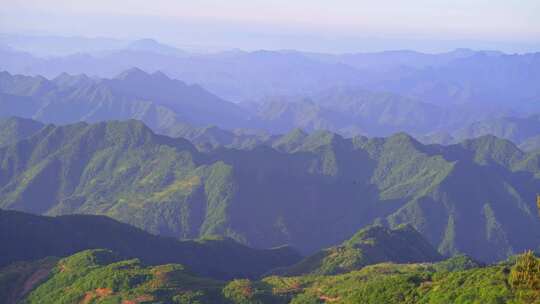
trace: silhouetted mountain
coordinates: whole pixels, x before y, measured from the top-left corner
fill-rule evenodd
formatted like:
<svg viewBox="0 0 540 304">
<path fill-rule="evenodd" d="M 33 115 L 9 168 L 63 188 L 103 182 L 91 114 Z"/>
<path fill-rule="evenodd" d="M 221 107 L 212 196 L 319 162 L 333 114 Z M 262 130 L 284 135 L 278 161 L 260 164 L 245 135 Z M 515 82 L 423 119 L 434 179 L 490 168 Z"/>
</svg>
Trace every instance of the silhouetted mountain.
<svg viewBox="0 0 540 304">
<path fill-rule="evenodd" d="M 452 64 L 440 67 L 423 69 L 413 72 L 391 81 L 382 81 L 369 87 L 373 90 L 387 91 L 439 105 L 464 104 L 479 104 L 487 109 L 494 106 L 500 106 L 523 111 L 538 111 L 540 94 L 538 87 L 533 84 L 540 82 L 540 53 L 535 53 L 519 55 L 492 55 L 484 53 L 475 53 L 475 55 L 453 61 Z"/>
<path fill-rule="evenodd" d="M 132 51 L 137 51 L 155 53 L 164 55 L 181 56 L 186 56 L 186 53 L 176 48 L 160 43 L 153 39 L 141 39 L 130 43 L 125 49 Z"/>
<path fill-rule="evenodd" d="M 36 260 L 51 256 L 64 257 L 88 249 L 110 249 L 123 258 L 138 258 L 144 263 L 152 265 L 172 263 L 181 263 L 196 274 L 221 279 L 228 279 L 242 277 L 257 277 L 274 268 L 291 265 L 299 260 L 300 256 L 292 248 L 285 247 L 264 250 L 248 248 L 229 239 L 211 239 L 195 241 L 179 241 L 172 238 L 159 237 L 103 216 L 77 215 L 54 217 L 37 216 L 19 212 L 0 210 L 0 243 L 10 245 L 0 248 L 0 268 L 14 262 Z"/>
<path fill-rule="evenodd" d="M 349 65 L 361 69 L 375 69 L 385 71 L 389 71 L 401 68 L 413 68 L 418 69 L 432 67 L 439 67 L 447 65 L 458 59 L 474 56 L 477 52 L 469 49 L 457 49 L 453 51 L 437 54 L 429 54 L 407 50 L 398 50 L 369 53 L 354 53 L 338 55 L 334 55 L 311 53 L 304 53 L 306 56 L 327 62 L 340 63 Z M 480 52 L 495 55 L 502 55 L 502 53 L 490 52 L 484 52 Z"/>
<path fill-rule="evenodd" d="M 26 55 L 3 51 L 0 57 L 0 68 L 11 72 L 54 77 L 63 72 L 111 77 L 133 66 L 137 66 L 147 71 L 163 71 L 172 77 L 199 84 L 221 97 L 233 101 L 251 101 L 270 96 L 283 95 L 308 95 L 318 91 L 339 86 L 355 86 L 371 91 L 389 92 L 416 99 L 422 102 L 440 105 L 463 104 L 497 105 L 523 111 L 538 110 L 537 101 L 540 95 L 536 85 L 539 79 L 538 54 L 509 55 L 491 51 L 474 51 L 463 49 L 441 54 L 425 54 L 408 51 L 394 51 L 375 53 L 335 55 L 302 53 L 293 51 L 280 51 L 230 52 L 185 56 L 169 55 L 170 48 L 150 40 L 135 43 L 143 46 L 132 49 L 119 50 L 100 55 L 73 55 L 52 59 L 30 58 Z"/>
</svg>

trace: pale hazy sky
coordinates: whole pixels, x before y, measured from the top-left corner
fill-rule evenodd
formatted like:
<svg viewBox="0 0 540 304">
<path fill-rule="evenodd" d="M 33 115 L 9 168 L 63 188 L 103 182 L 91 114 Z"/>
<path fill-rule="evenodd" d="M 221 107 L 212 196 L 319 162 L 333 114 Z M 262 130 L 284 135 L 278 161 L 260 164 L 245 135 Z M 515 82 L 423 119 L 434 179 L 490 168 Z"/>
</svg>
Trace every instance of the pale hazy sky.
<svg viewBox="0 0 540 304">
<path fill-rule="evenodd" d="M 345 51 L 349 48 L 370 48 L 372 43 L 376 48 L 397 48 L 401 45 L 422 48 L 468 47 L 467 43 L 504 48 L 515 46 L 538 46 L 540 42 L 540 0 L 350 0 L 116 0 L 0 0 L 0 33 L 33 33 L 67 35 L 102 36 L 129 39 L 151 37 L 176 45 L 200 45 L 247 48 L 297 48 Z"/>
</svg>

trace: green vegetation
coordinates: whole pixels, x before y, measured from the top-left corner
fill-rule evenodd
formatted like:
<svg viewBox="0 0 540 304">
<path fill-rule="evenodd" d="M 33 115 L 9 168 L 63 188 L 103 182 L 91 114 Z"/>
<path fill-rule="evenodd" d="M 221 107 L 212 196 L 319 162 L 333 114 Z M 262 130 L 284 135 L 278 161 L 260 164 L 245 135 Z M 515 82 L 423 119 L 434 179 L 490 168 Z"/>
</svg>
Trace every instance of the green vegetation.
<svg viewBox="0 0 540 304">
<path fill-rule="evenodd" d="M 444 255 L 463 253 L 483 262 L 500 261 L 512 254 L 536 247 L 540 234 L 540 219 L 536 213 L 535 196 L 540 186 L 539 154 L 524 153 L 508 141 L 488 136 L 446 147 L 423 145 L 406 134 L 399 134 L 386 138 L 371 138 L 357 137 L 350 139 L 325 131 L 306 134 L 297 130 L 285 135 L 266 139 L 264 145 L 254 145 L 246 149 L 218 148 L 203 152 L 186 140 L 157 135 L 139 121 L 93 123 L 81 123 L 64 126 L 46 126 L 34 135 L 0 148 L 0 207 L 47 215 L 86 214 L 105 215 L 156 234 L 184 239 L 193 239 L 218 235 L 231 238 L 255 248 L 270 248 L 289 244 L 308 255 L 343 242 L 361 228 L 376 222 L 394 229 L 402 224 L 410 224 Z M 354 257 L 355 251 L 346 252 Z"/>
<path fill-rule="evenodd" d="M 311 256 L 292 266 L 277 270 L 273 273 L 280 275 L 293 276 L 310 274 L 319 275 L 327 275 L 343 273 L 360 269 L 368 265 L 386 262 L 403 263 L 434 262 L 442 259 L 441 255 L 417 232 L 411 226 L 402 226 L 394 230 L 391 230 L 381 226 L 371 226 L 361 230 L 350 239 L 339 246 L 326 249 Z"/>
<path fill-rule="evenodd" d="M 18 283 L 10 285 L 2 284 L 2 299 L 6 304 L 16 303 L 15 299 L 19 299 L 19 303 L 189 303 L 209 304 L 213 303 L 236 304 L 335 303 L 416 303 L 421 304 L 464 303 L 538 303 L 540 292 L 538 281 L 538 267 L 540 259 L 529 253 L 518 256 L 512 261 L 494 265 L 473 267 L 460 256 L 451 262 L 412 264 L 398 264 L 386 263 L 367 266 L 359 270 L 332 276 L 313 275 L 290 277 L 271 276 L 258 281 L 244 279 L 227 282 L 201 278 L 190 273 L 181 266 L 173 264 L 150 267 L 145 266 L 137 260 L 120 260 L 118 256 L 107 250 L 82 251 L 65 259 L 50 259 L 31 263 L 17 264 L 0 270 L 0 282 L 7 282 L 9 278 L 16 278 Z M 450 270 L 441 263 L 456 265 L 455 270 Z M 27 286 L 24 291 L 16 286 Z"/>
<path fill-rule="evenodd" d="M 15 117 L 10 118 L 0 118 L 0 146 L 11 144 L 23 139 L 27 138 L 36 133 L 45 125 L 33 120 Z"/>
<path fill-rule="evenodd" d="M 522 256 L 517 259 L 516 265 L 508 264 L 502 264 L 483 267 L 476 267 L 454 271 L 440 270 L 440 264 L 380 264 L 366 267 L 361 270 L 335 276 L 309 276 L 285 278 L 275 277 L 266 278 L 265 281 L 273 286 L 274 290 L 280 290 L 291 293 L 294 300 L 290 303 L 439 303 L 537 303 L 527 298 L 523 298 L 523 294 L 537 294 L 540 290 L 537 286 L 514 287 L 509 283 L 510 273 L 516 271 L 524 257 Z M 538 263 L 538 258 L 533 258 Z"/>
<path fill-rule="evenodd" d="M 111 251 L 97 250 L 84 251 L 65 259 L 60 260 L 50 274 L 48 279 L 28 294 L 21 303 L 66 303 L 146 303 L 150 302 L 183 303 L 196 303 L 204 300 L 204 303 L 215 303 L 220 301 L 220 290 L 224 283 L 207 279 L 202 279 L 194 276 L 185 271 L 182 266 L 172 264 L 153 267 L 145 267 L 137 260 L 130 260 L 120 261 Z"/>
<path fill-rule="evenodd" d="M 511 270 L 509 282 L 513 289 L 517 290 L 517 294 L 519 298 L 528 303 L 540 303 L 540 260 L 535 257 L 531 251 L 529 251 L 517 259 L 515 266 Z"/>
</svg>

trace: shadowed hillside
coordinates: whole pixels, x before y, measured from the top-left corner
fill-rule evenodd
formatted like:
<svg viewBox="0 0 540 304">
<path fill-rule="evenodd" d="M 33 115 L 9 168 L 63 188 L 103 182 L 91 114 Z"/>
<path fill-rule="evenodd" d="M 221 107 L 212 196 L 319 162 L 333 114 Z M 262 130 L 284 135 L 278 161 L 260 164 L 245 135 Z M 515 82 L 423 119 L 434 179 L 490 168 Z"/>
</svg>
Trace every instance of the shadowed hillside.
<svg viewBox="0 0 540 304">
<path fill-rule="evenodd" d="M 298 261 L 300 257 L 295 251 L 287 247 L 265 250 L 248 248 L 229 239 L 209 239 L 193 241 L 180 241 L 170 238 L 155 236 L 136 228 L 103 216 L 75 215 L 55 217 L 36 216 L 19 212 L 0 210 L 0 243 L 10 245 L 0 248 L 0 267 L 19 261 L 36 260 L 51 256 L 64 257 L 86 249 L 108 249 L 117 253 L 119 258 L 138 258 L 144 263 L 152 265 L 172 263 L 181 263 L 196 274 L 221 279 L 257 277 L 272 269 L 290 265 Z"/>
<path fill-rule="evenodd" d="M 501 260 L 510 254 L 537 247 L 540 233 L 540 220 L 537 216 L 535 195 L 540 187 L 539 177 L 538 154 L 523 152 L 510 142 L 491 136 L 486 136 L 449 146 L 423 145 L 404 133 L 385 138 L 356 137 L 349 140 L 329 132 L 302 133 L 298 130 L 244 150 L 219 148 L 206 152 L 199 151 L 187 140 L 156 135 L 139 121 L 59 126 L 48 125 L 33 136 L 0 148 L 0 207 L 50 215 L 81 213 L 106 215 L 154 233 L 181 238 L 196 238 L 215 235 L 226 236 L 256 248 L 267 248 L 290 244 L 307 254 L 341 243 L 363 227 L 376 222 L 392 227 L 409 223 L 445 256 L 461 252 L 484 261 Z"/>
</svg>

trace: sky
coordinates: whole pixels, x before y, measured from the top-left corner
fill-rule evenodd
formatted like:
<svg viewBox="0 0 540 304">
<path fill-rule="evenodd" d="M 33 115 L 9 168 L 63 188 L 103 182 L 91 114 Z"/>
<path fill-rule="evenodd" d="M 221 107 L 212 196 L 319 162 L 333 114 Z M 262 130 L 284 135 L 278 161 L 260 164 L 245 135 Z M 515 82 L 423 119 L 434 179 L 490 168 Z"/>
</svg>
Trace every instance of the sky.
<svg viewBox="0 0 540 304">
<path fill-rule="evenodd" d="M 294 49 L 335 52 L 370 51 L 389 49 L 412 49 L 435 52 L 460 47 L 522 51 L 540 50 L 540 0 L 369 0 L 156 0 L 0 0 L 0 32 L 47 35 L 63 35 L 128 39 L 153 38 L 177 46 L 196 46 L 212 48 L 271 49 Z"/>
</svg>

